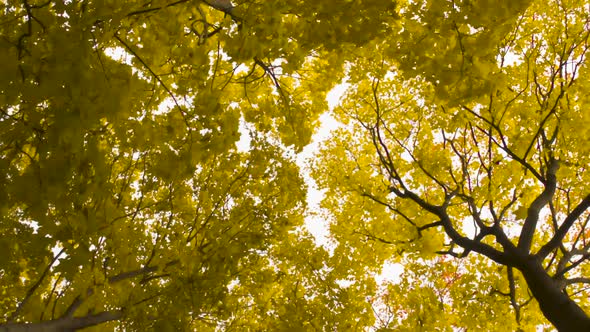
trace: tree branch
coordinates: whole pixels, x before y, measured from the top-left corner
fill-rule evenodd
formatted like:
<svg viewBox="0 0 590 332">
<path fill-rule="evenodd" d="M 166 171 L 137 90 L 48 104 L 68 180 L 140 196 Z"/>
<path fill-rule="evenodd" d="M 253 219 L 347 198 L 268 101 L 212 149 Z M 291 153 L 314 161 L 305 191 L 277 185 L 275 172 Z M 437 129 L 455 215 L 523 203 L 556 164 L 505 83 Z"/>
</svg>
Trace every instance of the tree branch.
<svg viewBox="0 0 590 332">
<path fill-rule="evenodd" d="M 406 191 L 405 194 L 412 200 L 426 210 L 438 216 L 446 233 L 451 239 L 455 243 L 461 247 L 469 251 L 473 251 L 483 255 L 502 265 L 512 266 L 516 263 L 504 253 L 496 249 L 491 246 L 481 242 L 473 240 L 461 235 L 454 227 L 450 218 L 443 207 L 433 205 L 425 201 L 411 191 Z"/>
<path fill-rule="evenodd" d="M 578 266 L 589 258 L 590 258 L 590 253 L 587 252 L 583 254 L 581 258 L 566 267 L 565 265 L 569 259 L 571 259 L 573 252 L 569 252 L 568 255 L 563 256 L 565 257 L 569 257 L 565 261 L 562 266 L 558 265 L 558 269 L 556 269 L 556 273 L 555 276 L 564 276 L 565 274 Z"/>
<path fill-rule="evenodd" d="M 7 321 L 10 322 L 14 321 L 18 316 L 23 307 L 41 284 L 44 279 L 53 265 L 65 250 L 63 247 L 53 258 L 49 265 L 47 266 L 38 280 L 32 287 L 28 289 L 24 299 L 19 303 L 16 309 L 10 316 Z"/>
<path fill-rule="evenodd" d="M 234 6 L 232 5 L 230 0 L 201 0 L 202 2 L 215 9 L 225 13 L 225 14 L 229 15 L 232 19 L 237 20 L 237 17 L 235 17 L 233 12 L 234 8 Z"/>
<path fill-rule="evenodd" d="M 471 109 L 463 105 L 462 104 L 462 108 L 487 124 L 493 128 L 497 132 L 500 137 L 501 143 L 490 135 L 486 130 L 476 125 L 476 128 L 492 139 L 495 144 L 512 158 L 532 173 L 535 177 L 541 181 L 544 181 L 544 179 L 538 171 L 533 167 L 523 158 L 518 157 L 508 146 L 503 133 L 501 129 L 498 125 L 487 119 Z"/>
<path fill-rule="evenodd" d="M 570 285 L 576 283 L 581 283 L 590 284 L 590 278 L 584 277 L 575 277 L 577 278 L 566 279 L 565 282 L 566 285 Z"/>
<path fill-rule="evenodd" d="M 516 291 L 514 275 L 512 267 L 507 267 L 507 275 L 509 282 L 510 302 L 515 311 L 515 316 L 516 322 L 520 324 L 520 306 L 516 300 Z"/>
<path fill-rule="evenodd" d="M 157 271 L 160 268 L 157 266 L 147 266 L 140 269 L 124 272 L 111 277 L 107 278 L 108 283 L 112 284 L 140 276 L 144 276 L 149 273 Z M 94 287 L 91 287 L 86 290 L 86 295 L 79 294 L 74 300 L 66 310 L 62 316 L 62 318 L 71 317 L 75 314 L 76 310 L 83 304 L 86 299 L 94 294 Z M 168 267 L 179 263 L 179 260 L 173 260 L 165 265 L 164 269 Z"/>
<path fill-rule="evenodd" d="M 521 231 L 518 243 L 518 248 L 526 253 L 529 253 L 537 223 L 539 218 L 539 214 L 541 209 L 550 202 L 555 192 L 556 186 L 556 178 L 555 174 L 559 167 L 559 162 L 555 159 L 551 159 L 547 168 L 547 172 L 545 182 L 545 188 L 541 194 L 532 202 L 528 209 L 528 213 Z"/>
<path fill-rule="evenodd" d="M 161 10 L 162 9 L 171 7 L 180 4 L 187 2 L 189 2 L 189 0 L 179 0 L 172 3 L 168 4 L 164 6 L 145 8 L 147 9 L 142 9 L 131 12 L 127 14 L 127 17 L 144 14 L 152 12 Z"/>
<path fill-rule="evenodd" d="M 132 271 L 124 272 L 108 278 L 108 283 L 114 283 L 140 276 L 149 273 L 157 271 L 160 268 L 157 266 L 146 266 L 146 267 Z M 181 260 L 174 260 L 165 264 L 164 269 L 171 266 L 178 264 Z"/>
<path fill-rule="evenodd" d="M 566 218 L 562 224 L 555 233 L 551 240 L 541 247 L 541 249 L 537 252 L 536 256 L 540 259 L 544 259 L 547 255 L 559 246 L 562 242 L 565 236 L 575 221 L 581 216 L 584 211 L 590 207 L 590 193 L 584 197 L 584 198 L 574 209 Z"/>
<path fill-rule="evenodd" d="M 95 314 L 91 314 L 80 317 L 64 317 L 54 320 L 46 321 L 35 323 L 16 323 L 0 324 L 0 332 L 32 332 L 36 331 L 53 332 L 75 331 L 76 330 L 98 325 L 106 322 L 120 319 L 123 315 L 123 310 L 114 310 L 112 311 L 106 311 Z"/>
<path fill-rule="evenodd" d="M 192 127 L 191 127 L 189 122 L 184 111 L 178 102 L 176 97 L 169 88 L 163 81 L 151 68 L 123 39 L 119 37 L 118 33 L 115 33 L 114 37 L 123 45 L 125 49 L 138 59 L 138 60 L 150 73 L 160 84 L 171 98 L 173 101 L 176 107 L 182 116 L 184 121 L 187 126 L 187 129 L 190 131 Z"/>
</svg>

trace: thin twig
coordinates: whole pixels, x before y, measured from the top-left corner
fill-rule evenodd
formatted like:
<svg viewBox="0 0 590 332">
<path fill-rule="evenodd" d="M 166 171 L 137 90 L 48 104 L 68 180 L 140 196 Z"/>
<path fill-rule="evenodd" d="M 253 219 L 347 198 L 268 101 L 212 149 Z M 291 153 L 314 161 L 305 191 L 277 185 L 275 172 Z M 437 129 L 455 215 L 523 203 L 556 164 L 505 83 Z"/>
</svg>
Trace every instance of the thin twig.
<svg viewBox="0 0 590 332">
<path fill-rule="evenodd" d="M 58 259 L 65 250 L 63 247 L 59 252 L 59 253 L 55 255 L 49 265 L 46 267 L 41 276 L 37 281 L 27 292 L 24 299 L 20 302 L 16 309 L 10 316 L 8 319 L 8 322 L 11 322 L 15 320 L 24 306 L 36 290 L 41 284 L 53 265 Z"/>
<path fill-rule="evenodd" d="M 126 42 L 119 37 L 118 33 L 115 33 L 114 37 L 134 56 L 138 59 L 138 60 L 150 73 L 160 84 L 165 90 L 169 95 L 171 97 L 182 116 L 189 132 L 191 131 L 191 127 L 184 111 L 178 102 L 176 97 L 168 87 L 162 80 L 147 64 Z"/>
</svg>

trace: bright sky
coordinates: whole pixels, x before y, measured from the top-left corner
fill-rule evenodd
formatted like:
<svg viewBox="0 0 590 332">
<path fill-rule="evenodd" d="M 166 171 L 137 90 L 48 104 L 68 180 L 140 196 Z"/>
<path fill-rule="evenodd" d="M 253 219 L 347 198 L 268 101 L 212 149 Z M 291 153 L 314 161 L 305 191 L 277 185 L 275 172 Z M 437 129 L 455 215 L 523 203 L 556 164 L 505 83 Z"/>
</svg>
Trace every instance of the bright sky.
<svg viewBox="0 0 590 332">
<path fill-rule="evenodd" d="M 310 176 L 307 169 L 307 162 L 320 147 L 324 141 L 330 137 L 331 131 L 338 128 L 340 124 L 328 113 L 325 113 L 320 116 L 321 125 L 312 138 L 312 142 L 304 148 L 302 152 L 297 155 L 297 163 L 300 167 L 304 178 L 308 186 L 308 192 L 307 201 L 310 213 L 305 217 L 305 225 L 309 231 L 315 238 L 317 245 L 328 246 L 329 225 L 327 221 L 323 219 L 319 213 L 320 209 L 320 203 L 324 196 L 323 192 L 318 189 L 314 181 Z M 394 282 L 399 281 L 400 276 L 403 271 L 403 266 L 399 264 L 386 262 L 380 274 L 375 276 L 376 281 L 380 284 L 384 282 Z M 330 111 L 339 105 L 342 97 L 349 85 L 346 83 L 336 85 L 328 94 L 326 98 Z"/>
<path fill-rule="evenodd" d="M 330 137 L 331 131 L 338 128 L 339 124 L 329 113 L 325 113 L 320 116 L 321 125 L 312 138 L 312 142 L 304 148 L 302 152 L 298 154 L 296 162 L 301 169 L 305 180 L 308 186 L 308 194 L 307 201 L 311 214 L 306 217 L 306 225 L 308 229 L 314 236 L 318 245 L 327 245 L 327 236 L 329 232 L 327 222 L 313 213 L 319 212 L 320 203 L 324 196 L 322 191 L 319 191 L 314 181 L 310 176 L 307 167 L 308 160 L 313 157 L 313 154 L 318 151 L 323 142 Z M 327 96 L 327 100 L 330 111 L 339 104 L 340 100 L 348 85 L 346 84 L 339 84 L 330 91 Z"/>
<path fill-rule="evenodd" d="M 303 176 L 308 187 L 307 203 L 312 213 L 307 216 L 305 222 L 306 226 L 310 232 L 315 238 L 317 245 L 327 245 L 328 226 L 326 221 L 321 218 L 314 216 L 314 212 L 318 212 L 320 203 L 323 197 L 323 193 L 317 187 L 313 179 L 311 178 L 307 169 L 307 162 L 317 152 L 321 145 L 330 135 L 331 131 L 337 128 L 339 124 L 329 113 L 325 113 L 320 116 L 321 125 L 316 131 L 312 138 L 312 142 L 307 146 L 296 157 L 296 163 L 300 168 Z M 238 151 L 248 151 L 250 147 L 250 140 L 249 131 L 253 130 L 243 118 L 240 120 L 240 140 L 236 143 Z M 326 99 L 330 110 L 337 106 L 348 85 L 346 84 L 339 84 L 332 89 L 328 94 Z"/>
</svg>

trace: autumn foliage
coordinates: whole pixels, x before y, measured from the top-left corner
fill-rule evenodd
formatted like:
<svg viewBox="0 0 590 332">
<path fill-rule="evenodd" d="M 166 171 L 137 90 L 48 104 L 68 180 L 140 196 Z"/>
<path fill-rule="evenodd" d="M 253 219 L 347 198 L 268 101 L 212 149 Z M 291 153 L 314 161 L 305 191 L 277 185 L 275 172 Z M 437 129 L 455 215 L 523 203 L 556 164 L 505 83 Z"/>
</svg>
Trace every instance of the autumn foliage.
<svg viewBox="0 0 590 332">
<path fill-rule="evenodd" d="M 533 331 L 540 327 L 569 331 L 589 331 L 590 190 L 589 69 L 590 2 L 574 0 L 526 1 L 378 1 L 226 0 L 78 1 L 0 1 L 0 331 L 110 331 L 472 331 Z M 339 125 L 306 162 L 297 157 L 321 126 L 320 115 L 332 117 Z M 337 106 L 330 110 L 325 95 L 338 85 L 346 89 Z M 315 221 L 330 225 L 326 241 L 319 241 L 309 232 Z M 324 194 L 320 206 L 308 206 L 307 193 L 311 185 Z"/>
</svg>

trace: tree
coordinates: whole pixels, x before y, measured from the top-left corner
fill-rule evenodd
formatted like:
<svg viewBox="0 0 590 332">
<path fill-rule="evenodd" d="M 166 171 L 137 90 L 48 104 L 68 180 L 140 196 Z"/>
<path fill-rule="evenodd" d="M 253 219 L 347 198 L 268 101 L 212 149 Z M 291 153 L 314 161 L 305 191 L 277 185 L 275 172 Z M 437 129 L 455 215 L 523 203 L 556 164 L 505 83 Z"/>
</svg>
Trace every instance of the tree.
<svg viewBox="0 0 590 332">
<path fill-rule="evenodd" d="M 378 271 L 384 261 L 401 263 L 405 270 L 397 283 L 386 284 L 374 301 L 382 329 L 435 329 L 532 330 L 543 321 L 543 316 L 560 331 L 590 330 L 588 293 L 590 245 L 587 224 L 590 219 L 588 127 L 588 56 L 590 28 L 589 3 L 578 1 L 537 1 L 502 25 L 493 20 L 474 20 L 454 2 L 436 1 L 406 5 L 402 35 L 421 44 L 405 43 L 393 48 L 390 40 L 377 40 L 358 51 L 359 59 L 348 64 L 348 91 L 334 115 L 342 124 L 313 163 L 316 181 L 326 192 L 323 206 L 332 222 L 331 230 L 338 243 L 334 255 L 351 262 L 350 271 L 361 282 L 368 270 Z M 464 5 L 473 13 L 486 9 L 492 2 L 482 1 Z M 505 322 L 506 305 L 512 306 L 515 322 Z"/>
<path fill-rule="evenodd" d="M 323 276 L 324 287 L 310 288 L 314 271 L 309 264 L 321 269 L 324 251 L 317 248 L 301 228 L 305 211 L 305 185 L 289 151 L 299 151 L 309 140 L 318 116 L 326 109 L 325 94 L 342 76 L 342 58 L 335 48 L 342 43 L 358 46 L 391 30 L 384 23 L 396 13 L 394 3 L 369 1 L 340 6 L 337 0 L 314 4 L 304 1 L 123 1 L 8 1 L 0 2 L 0 224 L 2 256 L 0 261 L 1 331 L 70 331 L 83 328 L 143 330 L 256 330 L 266 326 L 310 326 L 312 301 L 306 298 L 325 289 L 335 295 L 348 292 Z M 351 323 L 347 309 L 323 306 L 326 317 L 339 324 Z M 249 148 L 237 149 L 241 126 L 250 131 Z M 359 24 L 375 19 L 381 22 L 361 31 Z M 290 274 L 294 271 L 309 271 L 310 275 Z"/>
<path fill-rule="evenodd" d="M 583 330 L 588 323 L 586 294 L 588 194 L 584 187 L 588 162 L 585 104 L 587 83 L 588 4 L 577 1 L 456 1 L 392 2 L 376 0 L 347 1 L 251 0 L 53 1 L 11 0 L 0 3 L 0 224 L 2 256 L 0 260 L 1 331 L 146 330 L 401 330 L 530 328 L 546 318 L 560 330 Z M 351 85 L 341 107 L 333 113 L 344 125 L 313 161 L 312 175 L 325 190 L 324 211 L 332 223 L 329 250 L 317 246 L 304 228 L 306 185 L 293 156 L 309 143 L 320 114 L 327 112 L 325 94 L 344 79 Z M 386 261 L 403 263 L 405 272 L 396 282 L 377 285 L 374 276 Z M 504 319 L 512 309 L 515 321 Z"/>
</svg>

